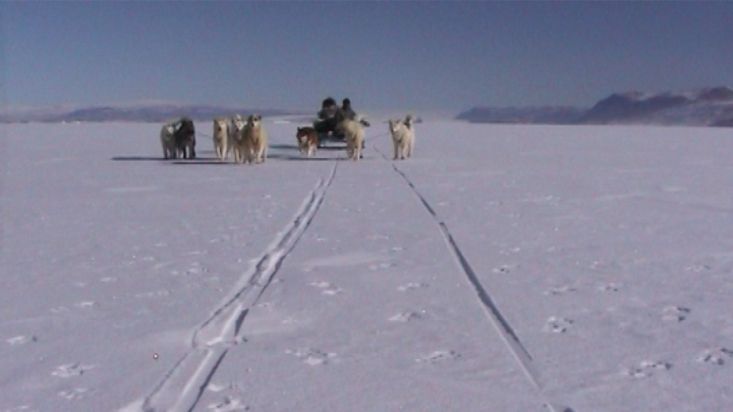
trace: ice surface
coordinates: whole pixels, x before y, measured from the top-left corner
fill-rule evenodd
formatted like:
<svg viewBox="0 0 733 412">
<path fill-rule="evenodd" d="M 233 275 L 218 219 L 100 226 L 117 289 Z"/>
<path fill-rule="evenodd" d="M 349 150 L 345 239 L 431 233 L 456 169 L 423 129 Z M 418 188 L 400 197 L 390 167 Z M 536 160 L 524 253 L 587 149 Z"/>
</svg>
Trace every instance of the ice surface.
<svg viewBox="0 0 733 412">
<path fill-rule="evenodd" d="M 417 125 L 415 158 L 393 163 L 386 124 L 373 119 L 363 161 L 344 161 L 344 150 L 329 147 L 304 160 L 295 148 L 295 123 L 267 118 L 271 158 L 263 165 L 232 165 L 214 160 L 209 124 L 198 123 L 198 161 L 162 161 L 157 125 L 128 123 L 4 125 L 0 190 L 0 411 L 163 410 L 341 411 L 345 410 L 598 411 L 641 410 L 693 411 L 733 409 L 733 323 L 730 318 L 733 295 L 733 133 L 726 129 L 633 127 L 496 126 L 432 120 Z"/>
</svg>

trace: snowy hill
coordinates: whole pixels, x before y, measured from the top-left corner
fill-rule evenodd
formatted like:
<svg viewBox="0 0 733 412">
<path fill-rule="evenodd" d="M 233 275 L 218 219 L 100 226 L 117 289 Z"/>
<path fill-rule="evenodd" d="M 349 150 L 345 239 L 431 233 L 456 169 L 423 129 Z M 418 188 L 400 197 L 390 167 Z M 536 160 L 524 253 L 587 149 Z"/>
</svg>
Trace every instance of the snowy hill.
<svg viewBox="0 0 733 412">
<path fill-rule="evenodd" d="M 624 123 L 676 124 L 695 125 L 714 125 L 719 121 L 733 116 L 733 90 L 723 87 L 705 89 L 691 93 L 667 93 L 648 95 L 638 92 L 634 92 L 612 95 L 600 101 L 593 107 L 580 119 L 581 123 L 595 124 Z"/>
<path fill-rule="evenodd" d="M 331 146 L 304 160 L 295 147 L 295 124 L 265 118 L 270 135 L 270 158 L 264 165 L 235 165 L 214 160 L 211 139 L 199 138 L 199 160 L 162 161 L 158 125 L 149 123 L 17 124 L 3 125 L 0 274 L 0 411 L 488 411 L 733 411 L 733 324 L 729 308 L 733 299 L 733 195 L 730 183 L 733 141 L 728 130 L 710 128 L 478 125 L 455 121 L 426 121 L 418 126 L 415 158 L 393 163 L 386 125 L 375 118 L 367 132 L 366 158 L 359 162 L 344 161 L 344 149 Z"/>
<path fill-rule="evenodd" d="M 601 100 L 589 109 L 562 107 L 512 108 L 475 108 L 457 115 L 457 119 L 480 123 L 518 123 L 541 124 L 648 124 L 702 126 L 728 126 L 733 124 L 733 90 L 726 87 L 716 87 L 683 93 L 669 93 L 649 94 L 636 91 L 614 94 Z"/>
</svg>

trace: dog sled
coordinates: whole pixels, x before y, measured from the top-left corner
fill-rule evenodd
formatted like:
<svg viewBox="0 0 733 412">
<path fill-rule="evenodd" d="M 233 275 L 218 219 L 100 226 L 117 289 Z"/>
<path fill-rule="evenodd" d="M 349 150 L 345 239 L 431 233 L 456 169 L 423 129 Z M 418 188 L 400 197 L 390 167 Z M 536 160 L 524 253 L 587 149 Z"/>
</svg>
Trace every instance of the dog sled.
<svg viewBox="0 0 733 412">
<path fill-rule="evenodd" d="M 324 147 L 327 143 L 331 144 L 333 143 L 346 144 L 345 139 L 345 135 L 338 128 L 339 122 L 345 119 L 349 119 L 358 121 L 365 127 L 369 127 L 369 122 L 357 115 L 351 107 L 350 99 L 346 98 L 344 99 L 341 107 L 338 106 L 333 98 L 329 97 L 322 102 L 322 108 L 318 113 L 318 117 L 313 123 L 313 128 L 317 132 L 319 140 L 318 147 Z"/>
<path fill-rule="evenodd" d="M 320 130 L 316 129 L 318 136 L 318 148 L 322 148 L 327 146 L 340 145 L 346 146 L 345 136 L 342 132 L 335 130 Z M 362 119 L 358 121 L 365 127 L 369 127 L 369 123 L 365 120 Z M 362 143 L 362 148 L 364 147 L 364 143 Z"/>
</svg>

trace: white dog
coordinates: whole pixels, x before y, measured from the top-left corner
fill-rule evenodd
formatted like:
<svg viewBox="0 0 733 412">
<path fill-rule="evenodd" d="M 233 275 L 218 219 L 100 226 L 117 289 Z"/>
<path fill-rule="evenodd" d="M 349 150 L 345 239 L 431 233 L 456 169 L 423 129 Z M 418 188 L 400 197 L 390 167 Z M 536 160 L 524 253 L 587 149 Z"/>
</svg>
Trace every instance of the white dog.
<svg viewBox="0 0 733 412">
<path fill-rule="evenodd" d="M 393 140 L 394 150 L 394 160 L 401 159 L 403 160 L 410 157 L 414 149 L 415 138 L 415 134 L 412 115 L 408 115 L 404 120 L 389 120 L 389 129 Z"/>
<path fill-rule="evenodd" d="M 168 123 L 163 126 L 160 133 L 160 139 L 164 157 L 164 159 L 173 159 L 177 158 L 177 149 L 175 139 L 175 133 L 176 129 L 173 123 Z"/>
<path fill-rule="evenodd" d="M 359 121 L 346 119 L 337 125 L 337 130 L 343 133 L 345 137 L 347 156 L 347 158 L 356 161 L 358 161 L 361 156 L 362 147 L 364 142 L 364 129 L 362 125 Z"/>
<path fill-rule="evenodd" d="M 229 145 L 230 149 L 233 153 L 235 163 L 243 163 L 246 158 L 246 148 L 243 139 L 244 128 L 246 124 L 241 115 L 235 115 L 230 119 L 230 123 L 228 128 L 229 140 Z"/>
<path fill-rule="evenodd" d="M 213 143 L 216 155 L 221 160 L 226 160 L 229 152 L 229 119 L 222 117 L 218 117 L 213 120 Z"/>
<path fill-rule="evenodd" d="M 268 145 L 268 135 L 263 125 L 261 116 L 255 114 L 248 117 L 247 121 L 242 134 L 242 142 L 245 156 L 245 160 L 249 163 L 261 163 L 266 162 Z"/>
</svg>

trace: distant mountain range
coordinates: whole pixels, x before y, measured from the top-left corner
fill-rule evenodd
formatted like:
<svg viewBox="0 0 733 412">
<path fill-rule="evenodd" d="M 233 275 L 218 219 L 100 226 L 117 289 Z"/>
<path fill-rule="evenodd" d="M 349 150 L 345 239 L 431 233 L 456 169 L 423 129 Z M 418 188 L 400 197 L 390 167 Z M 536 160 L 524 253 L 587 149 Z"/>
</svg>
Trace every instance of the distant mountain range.
<svg viewBox="0 0 733 412">
<path fill-rule="evenodd" d="M 0 109 L 0 123 L 37 122 L 95 122 L 116 121 L 163 122 L 176 118 L 187 116 L 195 120 L 210 120 L 218 116 L 227 116 L 235 114 L 247 114 L 258 113 L 266 117 L 280 115 L 301 114 L 284 110 L 270 109 L 262 109 L 209 105 L 193 105 L 162 103 L 146 103 L 121 106 L 60 107 Z"/>
<path fill-rule="evenodd" d="M 516 108 L 476 107 L 459 114 L 456 119 L 479 123 L 569 124 L 649 124 L 733 127 L 733 90 L 726 87 L 714 87 L 691 92 L 648 94 L 635 91 L 615 94 L 601 100 L 589 109 L 570 107 L 557 107 L 551 106 Z"/>
<path fill-rule="evenodd" d="M 649 94 L 635 91 L 613 94 L 601 100 L 590 108 L 559 106 L 519 107 L 476 107 L 459 114 L 457 119 L 478 123 L 559 124 L 648 124 L 733 127 L 733 89 L 726 87 L 714 87 L 690 92 Z M 306 115 L 302 112 L 273 109 L 262 109 L 226 106 L 165 103 L 137 103 L 135 104 L 80 107 L 6 108 L 0 108 L 0 123 L 39 122 L 99 122 L 112 121 L 163 122 L 183 116 L 188 116 L 195 120 L 210 120 L 215 117 L 232 115 L 236 113 L 245 114 L 258 113 L 264 116 Z"/>
</svg>

